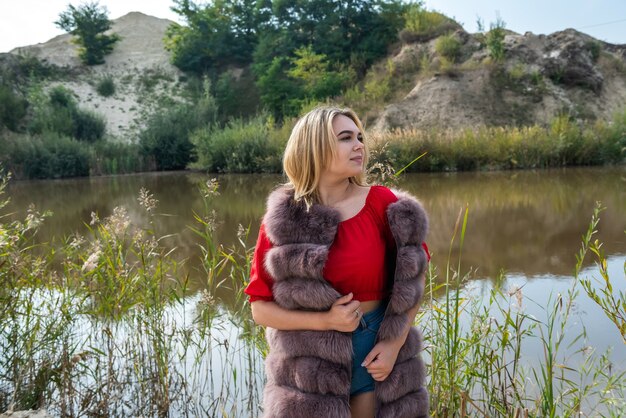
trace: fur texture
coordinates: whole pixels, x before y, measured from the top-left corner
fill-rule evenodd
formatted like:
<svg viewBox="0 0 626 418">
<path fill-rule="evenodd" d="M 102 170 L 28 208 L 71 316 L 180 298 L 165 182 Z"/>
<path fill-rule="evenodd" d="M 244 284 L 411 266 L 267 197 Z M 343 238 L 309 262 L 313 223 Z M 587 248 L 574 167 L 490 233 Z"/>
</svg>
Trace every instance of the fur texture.
<svg viewBox="0 0 626 418">
<path fill-rule="evenodd" d="M 350 367 L 352 358 L 352 349 L 351 338 L 346 340 L 346 335 L 351 335 L 337 331 L 281 331 L 269 328 L 266 331 L 267 340 L 271 350 L 282 354 L 285 358 L 289 357 L 308 356 L 314 356 Z"/>
<path fill-rule="evenodd" d="M 326 282 L 321 283 L 310 279 L 295 278 L 290 280 L 285 280 L 276 282 L 273 287 L 273 293 L 274 297 L 282 300 L 282 306 L 288 309 L 303 309 L 303 306 L 307 306 L 307 310 L 318 311 L 327 311 L 340 296 L 336 290 Z"/>
<path fill-rule="evenodd" d="M 349 396 L 352 350 L 351 334 L 334 331 L 282 331 L 268 328 L 266 333 L 270 349 L 266 362 L 267 383 L 264 393 L 264 417 L 269 418 L 290 417 L 294 418 L 319 417 L 350 418 Z M 269 195 L 267 211 L 263 221 L 268 236 L 273 245 L 266 258 L 265 265 L 275 281 L 273 292 L 275 303 L 287 309 L 327 311 L 340 295 L 325 280 L 322 274 L 340 219 L 339 212 L 320 205 L 312 205 L 308 210 L 303 202 L 295 202 L 291 189 L 279 188 Z M 395 338 L 401 334 L 408 322 L 407 311 L 419 301 L 423 293 L 423 286 L 419 278 L 426 268 L 426 257 L 421 247 L 428 229 L 427 217 L 419 202 L 405 192 L 393 191 L 399 199 L 387 207 L 386 215 L 397 246 L 397 255 L 389 302 L 377 336 L 377 341 Z M 394 370 L 384 382 L 376 382 L 377 418 L 425 417 L 428 412 L 428 395 L 424 387 L 425 368 L 419 354 L 422 339 L 417 329 L 412 328 L 399 354 Z"/>
<path fill-rule="evenodd" d="M 343 365 L 335 363 L 315 357 L 302 356 L 298 357 L 290 357 L 286 359 L 278 353 L 270 352 L 266 359 L 266 364 L 269 378 L 277 385 L 299 388 L 303 391 L 313 393 L 337 395 L 346 395 L 346 387 L 350 387 L 350 374 Z"/>
<path fill-rule="evenodd" d="M 264 391 L 264 399 L 268 399 L 272 402 L 264 401 L 264 416 L 275 418 L 319 418 L 350 417 L 349 395 L 337 396 L 322 394 L 306 393 L 300 390 L 291 387 L 272 384 L 268 381 Z"/>
<path fill-rule="evenodd" d="M 328 255 L 328 250 L 325 246 L 313 244 L 290 244 L 270 249 L 266 255 L 265 266 L 275 281 L 285 280 L 294 277 L 320 280 Z"/>
</svg>

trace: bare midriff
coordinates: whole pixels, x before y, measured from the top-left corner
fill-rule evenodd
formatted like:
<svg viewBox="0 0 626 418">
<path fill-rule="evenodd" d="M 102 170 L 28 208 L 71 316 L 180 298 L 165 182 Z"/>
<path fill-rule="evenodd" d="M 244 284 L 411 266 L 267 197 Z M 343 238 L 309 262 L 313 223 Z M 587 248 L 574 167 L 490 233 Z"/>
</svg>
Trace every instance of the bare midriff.
<svg viewBox="0 0 626 418">
<path fill-rule="evenodd" d="M 372 300 L 370 301 L 365 301 L 361 302 L 360 307 L 360 308 L 363 313 L 366 313 L 374 310 L 380 306 L 381 302 L 380 300 Z"/>
</svg>

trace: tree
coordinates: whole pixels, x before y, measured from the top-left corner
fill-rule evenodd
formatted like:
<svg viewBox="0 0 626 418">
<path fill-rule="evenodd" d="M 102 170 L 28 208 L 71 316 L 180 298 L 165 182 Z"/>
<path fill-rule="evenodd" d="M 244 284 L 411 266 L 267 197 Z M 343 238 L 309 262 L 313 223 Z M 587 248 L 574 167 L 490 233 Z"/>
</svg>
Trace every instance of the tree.
<svg viewBox="0 0 626 418">
<path fill-rule="evenodd" d="M 193 72 L 200 75 L 215 72 L 220 72 L 232 65 L 241 66 L 249 64 L 252 60 L 252 54 L 257 42 L 257 29 L 262 10 L 257 7 L 256 0 L 216 0 L 204 5 L 199 5 L 190 0 L 174 0 L 175 6 L 171 9 L 186 21 L 186 25 L 172 24 L 167 30 L 165 38 L 165 48 L 172 53 L 172 63 L 182 70 Z"/>
<path fill-rule="evenodd" d="M 104 56 L 112 51 L 115 43 L 121 38 L 116 34 L 107 35 L 103 33 L 111 28 L 111 22 L 108 18 L 108 12 L 105 6 L 99 6 L 98 2 L 89 2 L 76 7 L 70 4 L 67 10 L 61 13 L 58 21 L 54 22 L 57 26 L 77 37 L 74 42 L 80 46 L 79 52 L 79 56 L 82 62 L 88 65 L 104 64 Z"/>
<path fill-rule="evenodd" d="M 341 93 L 348 85 L 352 78 L 349 71 L 337 71 L 331 69 L 327 57 L 323 54 L 316 54 L 310 45 L 309 46 L 300 48 L 295 51 L 296 58 L 291 59 L 292 67 L 287 73 L 290 77 L 301 82 L 306 96 L 305 100 L 322 100 L 328 97 L 335 96 Z"/>
<path fill-rule="evenodd" d="M 359 77 L 363 76 L 367 68 L 386 53 L 389 45 L 396 41 L 398 32 L 404 24 L 403 15 L 406 5 L 398 0 L 348 0 L 340 2 L 332 0 L 274 0 L 272 4 L 272 16 L 266 29 L 259 33 L 258 43 L 253 55 L 253 69 L 258 78 L 257 84 L 263 104 L 272 111 L 277 119 L 299 112 L 298 104 L 313 100 L 322 100 L 327 97 L 341 94 L 342 90 Z M 286 99 L 288 104 L 278 102 Z"/>
<path fill-rule="evenodd" d="M 219 85 L 220 74 L 226 71 L 251 65 L 263 105 L 279 119 L 299 111 L 298 103 L 337 95 L 354 80 L 363 76 L 368 67 L 386 54 L 389 46 L 397 41 L 397 34 L 404 24 L 404 13 L 408 6 L 401 0 L 211 0 L 202 5 L 193 0 L 173 0 L 175 5 L 172 9 L 186 21 L 185 25 L 174 24 L 168 28 L 165 45 L 172 55 L 172 63 L 182 70 L 210 76 Z"/>
</svg>

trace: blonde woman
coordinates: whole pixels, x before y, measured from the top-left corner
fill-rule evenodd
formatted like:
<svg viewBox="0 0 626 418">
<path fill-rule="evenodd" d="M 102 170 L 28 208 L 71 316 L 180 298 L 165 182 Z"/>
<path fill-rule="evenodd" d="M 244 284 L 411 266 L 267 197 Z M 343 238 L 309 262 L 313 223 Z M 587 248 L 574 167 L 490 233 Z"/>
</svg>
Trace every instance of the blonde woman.
<svg viewBox="0 0 626 418">
<path fill-rule="evenodd" d="M 429 257 L 424 241 L 428 226 L 427 217 L 420 204 L 408 194 L 365 183 L 365 170 L 368 158 L 367 144 L 360 120 L 352 110 L 332 107 L 319 107 L 304 115 L 294 127 L 284 153 L 283 166 L 289 182 L 270 194 L 255 250 L 250 281 L 246 289 L 255 322 L 265 327 L 270 350 L 266 360 L 267 383 L 264 392 L 264 417 L 362 418 L 367 417 L 422 417 L 428 415 L 428 395 L 424 386 L 424 366 L 419 356 L 421 337 L 413 323 L 424 288 L 424 274 Z"/>
</svg>

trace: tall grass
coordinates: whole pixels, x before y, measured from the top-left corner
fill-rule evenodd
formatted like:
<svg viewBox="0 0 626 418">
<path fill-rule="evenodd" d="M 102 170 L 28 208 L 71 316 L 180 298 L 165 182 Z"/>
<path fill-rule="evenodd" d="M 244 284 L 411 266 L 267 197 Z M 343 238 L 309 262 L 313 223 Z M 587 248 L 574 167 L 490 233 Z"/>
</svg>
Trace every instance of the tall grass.
<svg viewBox="0 0 626 418">
<path fill-rule="evenodd" d="M 452 34 L 448 34 L 439 37 L 435 43 L 435 49 L 438 54 L 453 63 L 456 62 L 459 57 L 461 50 L 461 44 L 457 38 Z"/>
<path fill-rule="evenodd" d="M 55 416 L 165 416 L 174 415 L 197 416 L 257 416 L 261 357 L 250 336 L 239 340 L 241 323 L 246 321 L 245 315 L 233 321 L 209 288 L 201 294 L 190 294 L 182 260 L 177 259 L 175 249 L 163 247 L 150 222 L 144 225 L 134 223 L 125 208 L 119 207 L 102 219 L 93 212 L 86 236 L 72 235 L 59 245 L 41 244 L 36 248 L 31 244 L 31 238 L 48 214 L 31 209 L 23 221 L 1 225 L 0 237 L 0 411 L 44 407 Z M 234 250 L 221 249 L 219 253 L 230 267 L 224 273 L 243 279 L 251 254 L 242 234 L 242 256 Z M 158 203 L 148 191 L 141 190 L 138 203 L 153 217 Z M 207 219 L 208 214 L 201 213 L 197 219 Z M 238 311 L 242 312 L 244 304 L 242 299 Z M 3 193 L 6 181 L 0 187 Z"/>
<path fill-rule="evenodd" d="M 55 133 L 46 132 L 39 135 L 8 133 L 0 140 L 0 163 L 14 174 L 15 179 L 33 179 L 78 177 L 82 176 L 120 174 L 150 170 L 155 168 L 154 162 L 150 157 L 143 155 L 140 145 L 108 141 L 99 141 L 91 143 L 81 141 Z"/>
<path fill-rule="evenodd" d="M 179 259 L 175 248 L 165 248 L 151 220 L 158 215 L 158 202 L 148 190 L 140 190 L 137 205 L 150 215 L 146 224 L 137 224 L 121 206 L 107 216 L 92 214 L 86 236 L 74 234 L 59 245 L 43 244 L 34 247 L 32 238 L 49 214 L 31 207 L 22 221 L 0 223 L 0 411 L 43 407 L 56 416 L 259 416 L 264 356 L 267 351 L 262 330 L 254 326 L 243 291 L 248 279 L 252 249 L 249 243 L 249 228 L 239 226 L 237 243 L 228 248 L 215 240 L 215 229 L 220 216 L 211 211 L 220 186 L 213 180 L 200 186 L 204 204 L 190 229 L 201 238 L 202 271 L 206 281 L 203 291 L 190 292 L 185 260 Z M 599 210 L 585 235 L 568 291 L 554 295 L 534 313 L 525 309 L 539 303 L 523 295 L 523 288 L 491 288 L 485 301 L 467 287 L 474 272 L 452 257 L 458 247 L 461 255 L 470 218 L 470 208 L 461 209 L 445 265 L 430 264 L 428 278 L 429 288 L 418 321 L 423 330 L 433 417 L 589 416 L 622 416 L 625 411 L 626 371 L 611 364 L 611 353 L 597 354 L 583 347 L 584 332 L 571 331 L 572 308 L 578 295 L 580 267 L 588 251 L 600 245 L 592 242 Z M 235 302 L 229 310 L 220 302 L 221 291 L 235 296 Z M 535 359 L 525 354 L 532 346 L 539 347 L 540 358 Z M 0 196 L 4 191 L 7 177 L 1 177 Z M 597 253 L 601 265 L 607 263 L 601 252 Z"/>
<path fill-rule="evenodd" d="M 429 388 L 431 396 L 431 414 L 440 417 L 474 416 L 493 417 L 621 416 L 626 410 L 626 404 L 623 400 L 626 389 L 626 369 L 612 370 L 610 352 L 596 355 L 583 344 L 584 328 L 578 335 L 572 332 L 571 316 L 580 285 L 579 274 L 597 224 L 597 208 L 578 254 L 571 285 L 564 294 L 550 295 L 546 303 L 541 305 L 523 295 L 523 287 L 513 287 L 508 290 L 498 288 L 490 289 L 488 300 L 482 301 L 470 292 L 462 290 L 471 276 L 471 270 L 463 275 L 460 254 L 458 262 L 452 265 L 450 252 L 443 280 L 439 285 L 437 268 L 431 266 L 430 275 L 429 302 L 418 321 L 425 332 L 425 353 L 430 359 Z M 459 215 L 450 247 L 457 246 L 462 250 L 468 217 L 467 207 Z M 536 345 L 544 356 L 531 360 L 523 355 L 525 351 Z M 541 315 L 526 312 L 525 305 L 535 305 Z M 574 360 L 575 355 L 583 356 L 583 360 Z M 460 243 L 454 242 L 458 234 Z M 504 281 L 502 276 L 496 282 Z M 584 347 L 577 351 L 576 346 Z"/>
<path fill-rule="evenodd" d="M 225 127 L 211 126 L 201 129 L 193 133 L 190 140 L 194 144 L 197 156 L 197 162 L 192 163 L 192 167 L 214 172 L 229 173 L 275 172 L 281 171 L 281 154 L 287 139 L 277 138 L 270 129 L 266 116 L 262 115 L 249 121 L 239 119 L 230 121 Z"/>
<path fill-rule="evenodd" d="M 580 165 L 622 164 L 626 157 L 626 112 L 616 116 L 612 122 L 598 121 L 591 125 L 581 125 L 565 116 L 555 118 L 549 127 L 532 126 L 526 127 L 485 127 L 474 129 L 450 130 L 400 130 L 374 135 L 375 148 L 387 144 L 383 157 L 394 162 L 398 166 L 405 166 L 416 156 L 428 152 L 427 156 L 411 166 L 409 171 L 442 171 L 541 168 Z"/>
</svg>

